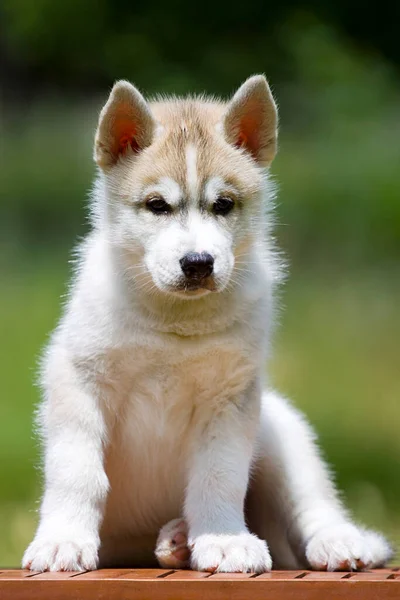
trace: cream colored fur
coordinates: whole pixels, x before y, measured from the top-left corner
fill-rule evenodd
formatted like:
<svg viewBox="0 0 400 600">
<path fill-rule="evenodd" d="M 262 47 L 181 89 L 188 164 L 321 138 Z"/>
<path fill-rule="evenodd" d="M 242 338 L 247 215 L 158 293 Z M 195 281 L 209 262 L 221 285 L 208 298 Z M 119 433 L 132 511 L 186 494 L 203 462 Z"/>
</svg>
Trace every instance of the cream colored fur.
<svg viewBox="0 0 400 600">
<path fill-rule="evenodd" d="M 24 555 L 23 565 L 34 570 L 79 570 L 107 566 L 140 566 L 156 564 L 156 555 L 163 566 L 189 566 L 203 570 L 262 572 L 274 567 L 293 568 L 307 565 L 317 569 L 362 568 L 381 565 L 390 557 L 390 547 L 380 535 L 356 527 L 342 507 L 307 422 L 290 403 L 269 390 L 265 367 L 273 315 L 273 298 L 280 270 L 270 242 L 271 187 L 267 168 L 276 154 L 277 110 L 264 76 L 255 76 L 246 81 L 228 104 L 204 98 L 168 99 L 150 103 L 128 82 L 117 82 L 100 116 L 95 145 L 95 158 L 100 168 L 92 199 L 92 229 L 80 248 L 80 259 L 65 311 L 44 356 L 42 372 L 43 401 L 38 415 L 45 449 L 45 489 L 36 536 Z M 213 273 L 198 285 L 190 285 L 183 276 L 180 260 L 190 252 L 206 252 L 214 258 Z M 153 213 L 153 201 L 167 203 L 166 212 Z M 218 214 L 219 202 L 234 206 L 227 214 Z"/>
</svg>

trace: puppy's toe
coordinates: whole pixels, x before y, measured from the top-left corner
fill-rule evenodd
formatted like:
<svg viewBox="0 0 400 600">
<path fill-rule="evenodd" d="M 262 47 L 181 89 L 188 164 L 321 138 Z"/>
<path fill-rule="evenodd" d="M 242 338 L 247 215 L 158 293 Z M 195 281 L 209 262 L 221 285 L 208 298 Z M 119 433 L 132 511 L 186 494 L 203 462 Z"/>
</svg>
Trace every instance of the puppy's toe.
<svg viewBox="0 0 400 600">
<path fill-rule="evenodd" d="M 98 544 L 96 540 L 85 539 L 65 540 L 50 539 L 37 537 L 26 550 L 21 567 L 35 571 L 78 571 L 93 570 L 97 568 L 98 558 L 97 550 Z"/>
<path fill-rule="evenodd" d="M 245 572 L 261 573 L 271 570 L 272 566 L 272 560 L 266 542 L 247 532 L 236 535 L 227 535 L 205 534 L 200 536 L 194 540 L 191 561 L 191 565 L 194 570 L 213 572 Z"/>
<path fill-rule="evenodd" d="M 374 532 L 357 527 L 350 523 L 323 528 L 308 542 L 306 549 L 306 557 L 312 569 L 334 571 L 338 570 L 353 571 L 381 567 L 390 560 L 392 553 L 391 547 L 382 536 Z"/>
</svg>

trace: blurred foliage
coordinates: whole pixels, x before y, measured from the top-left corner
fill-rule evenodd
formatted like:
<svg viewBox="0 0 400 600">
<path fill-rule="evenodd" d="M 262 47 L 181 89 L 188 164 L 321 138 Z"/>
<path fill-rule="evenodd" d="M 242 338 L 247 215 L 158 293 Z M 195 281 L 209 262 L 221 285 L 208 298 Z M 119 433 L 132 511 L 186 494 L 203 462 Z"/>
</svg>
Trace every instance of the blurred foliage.
<svg viewBox="0 0 400 600">
<path fill-rule="evenodd" d="M 275 81 L 285 79 L 293 66 L 287 51 L 290 40 L 282 30 L 288 21 L 295 19 L 301 28 L 308 16 L 327 23 L 344 35 L 352 38 L 364 49 L 384 54 L 393 61 L 400 59 L 397 25 L 400 15 L 399 5 L 388 0 L 349 3 L 345 0 L 307 0 L 300 4 L 294 0 L 275 2 L 251 0 L 244 5 L 223 0 L 217 3 L 205 0 L 200 4 L 193 2 L 154 0 L 150 3 L 140 0 L 71 0 L 60 2 L 49 0 L 3 0 L 1 4 L 3 41 L 0 47 L 3 69 L 11 76 L 16 89 L 29 82 L 28 95 L 34 89 L 58 86 L 62 90 L 79 88 L 91 89 L 110 83 L 116 78 L 129 76 L 150 91 L 178 91 L 210 89 L 216 92 L 224 92 L 253 71 L 266 71 Z"/>
<path fill-rule="evenodd" d="M 400 162 L 400 87 L 392 69 L 370 56 L 362 56 L 331 29 L 317 22 L 304 24 L 301 19 L 286 24 L 280 34 L 287 40 L 286 51 L 295 67 L 296 77 L 272 86 L 280 106 L 281 122 L 280 152 L 272 170 L 281 187 L 278 236 L 294 261 L 312 256 L 318 260 L 330 257 L 353 263 L 394 258 L 400 251 L 400 179 L 397 173 Z M 3 241 L 17 249 L 33 243 L 51 243 L 61 238 L 68 239 L 86 229 L 83 203 L 94 172 L 91 156 L 91 146 L 98 111 L 106 97 L 107 89 L 102 96 L 90 94 L 85 102 L 74 103 L 54 94 L 21 110 L 7 105 L 6 118 L 1 122 L 2 166 L 0 173 L 1 227 Z M 182 79 L 181 86 L 190 91 L 192 81 Z M 152 86 L 162 84 L 154 73 Z M 168 88 L 174 85 L 174 76 L 170 74 Z"/>
<path fill-rule="evenodd" d="M 243 5 L 205 0 L 202 4 L 154 1 L 88 0 L 55 3 L 49 0 L 3 0 L 0 6 L 0 73 L 2 88 L 0 123 L 0 327 L 2 343 L 0 375 L 3 385 L 0 426 L 0 565 L 17 565 L 35 527 L 35 502 L 39 497 L 38 447 L 32 432 L 31 418 L 39 393 L 34 386 L 36 358 L 60 312 L 60 296 L 65 294 L 70 248 L 87 229 L 85 202 L 95 172 L 91 156 L 96 117 L 115 78 L 130 78 L 147 94 L 201 92 L 229 95 L 251 72 L 266 72 L 280 106 L 280 152 L 271 170 L 279 189 L 277 204 L 277 236 L 291 263 L 292 275 L 282 299 L 285 308 L 271 371 L 276 385 L 304 409 L 318 430 L 324 451 L 337 474 L 339 483 L 358 519 L 385 531 L 400 544 L 399 490 L 400 451 L 398 429 L 400 418 L 399 342 L 400 257 L 400 84 L 397 70 L 400 59 L 397 27 L 400 4 L 377 3 L 361 4 L 339 0 L 269 3 L 258 0 Z"/>
</svg>

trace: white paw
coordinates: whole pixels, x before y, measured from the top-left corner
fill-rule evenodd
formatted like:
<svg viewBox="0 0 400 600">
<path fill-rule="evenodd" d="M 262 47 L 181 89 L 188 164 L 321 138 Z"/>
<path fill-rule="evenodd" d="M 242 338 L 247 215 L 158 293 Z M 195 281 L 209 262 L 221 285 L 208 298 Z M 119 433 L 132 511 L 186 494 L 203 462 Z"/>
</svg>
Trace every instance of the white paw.
<svg viewBox="0 0 400 600">
<path fill-rule="evenodd" d="M 171 521 L 161 528 L 157 541 L 155 553 L 160 565 L 165 568 L 176 568 L 180 569 L 189 567 L 190 561 L 190 551 L 187 544 L 187 538 L 188 534 L 185 520 L 181 518 Z"/>
<path fill-rule="evenodd" d="M 347 571 L 368 569 L 382 566 L 392 557 L 392 550 L 389 544 L 380 534 L 359 528 L 349 523 L 336 526 L 331 526 L 318 531 L 311 539 L 306 547 L 306 557 L 311 567 L 316 570 L 326 570 L 330 571 L 343 570 Z"/>
<path fill-rule="evenodd" d="M 260 573 L 271 570 L 272 566 L 272 562 L 267 545 L 264 541 L 249 533 L 243 533 L 238 535 L 222 535 L 208 534 L 202 535 L 195 539 L 191 547 L 192 552 L 191 559 L 191 568 L 195 570 L 214 572 L 251 572 Z"/>
<path fill-rule="evenodd" d="M 98 562 L 98 543 L 92 541 L 79 539 L 69 540 L 59 540 L 37 537 L 30 545 L 25 552 L 21 567 L 35 571 L 77 571 L 96 570 Z"/>
</svg>

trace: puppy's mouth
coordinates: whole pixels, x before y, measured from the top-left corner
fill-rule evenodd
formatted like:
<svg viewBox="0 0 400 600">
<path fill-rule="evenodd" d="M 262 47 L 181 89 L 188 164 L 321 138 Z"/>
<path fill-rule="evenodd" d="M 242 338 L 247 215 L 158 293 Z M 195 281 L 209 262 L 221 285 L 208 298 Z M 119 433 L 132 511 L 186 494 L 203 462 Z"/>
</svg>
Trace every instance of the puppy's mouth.
<svg viewBox="0 0 400 600">
<path fill-rule="evenodd" d="M 190 278 L 186 277 L 179 280 L 179 282 L 175 285 L 171 291 L 175 291 L 181 295 L 183 294 L 192 295 L 200 295 L 206 292 L 217 292 L 217 287 L 214 278 L 211 276 L 203 278 L 196 278 L 194 277 Z"/>
<path fill-rule="evenodd" d="M 179 282 L 176 290 L 183 292 L 194 292 L 200 290 L 216 291 L 216 285 L 213 277 L 209 277 L 201 278 L 202 279 L 194 278 L 186 278 Z"/>
</svg>

